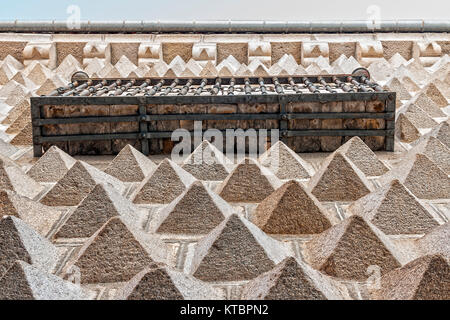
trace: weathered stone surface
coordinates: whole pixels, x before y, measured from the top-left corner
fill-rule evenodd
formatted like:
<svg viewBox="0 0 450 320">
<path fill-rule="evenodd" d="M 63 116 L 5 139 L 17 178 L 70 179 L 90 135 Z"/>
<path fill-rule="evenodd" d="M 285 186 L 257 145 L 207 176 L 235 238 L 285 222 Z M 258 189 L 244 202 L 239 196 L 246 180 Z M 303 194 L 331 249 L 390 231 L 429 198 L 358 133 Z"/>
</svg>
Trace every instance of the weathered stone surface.
<svg viewBox="0 0 450 320">
<path fill-rule="evenodd" d="M 22 171 L 13 161 L 8 158 L 4 157 L 0 155 L 0 189 L 8 190 L 12 190 L 21 195 L 32 199 L 39 194 L 43 190 L 42 186 L 24 173 Z"/>
<path fill-rule="evenodd" d="M 84 290 L 79 286 L 53 275 L 22 261 L 16 261 L 13 265 L 0 280 L 0 299 L 3 300 L 88 300 L 92 294 Z"/>
<path fill-rule="evenodd" d="M 1 202 L 0 211 L 0 216 L 4 216 L 9 215 L 18 217 L 35 230 L 42 236 L 47 236 L 53 225 L 57 222 L 62 213 L 49 207 L 43 205 L 26 197 L 19 195 L 13 191 L 4 190 L 0 190 L 0 198 Z"/>
<path fill-rule="evenodd" d="M 77 161 L 64 176 L 63 178 L 58 181 L 42 199 L 41 202 L 46 205 L 53 206 L 76 206 L 92 191 L 97 184 L 111 185 L 120 193 L 125 192 L 125 186 L 117 179 L 104 173 L 98 169 L 82 161 Z"/>
<path fill-rule="evenodd" d="M 416 240 L 416 244 L 420 252 L 424 254 L 441 254 L 450 259 L 450 243 L 448 240 L 450 237 L 450 223 L 448 222 L 444 224 L 435 228 L 420 239 Z"/>
<path fill-rule="evenodd" d="M 111 186 L 107 185 L 97 184 L 95 187 L 70 215 L 64 224 L 63 224 L 55 235 L 55 238 L 86 238 L 90 237 L 106 223 L 111 218 L 117 216 L 124 217 L 130 225 L 138 226 L 139 216 L 137 208 L 127 199 L 125 198 Z"/>
<path fill-rule="evenodd" d="M 269 234 L 311 234 L 320 233 L 332 226 L 328 216 L 328 214 L 317 199 L 302 186 L 299 182 L 293 181 L 289 181 L 270 195 L 259 204 L 253 213 L 251 221 L 263 231 Z"/>
<path fill-rule="evenodd" d="M 450 180 L 447 174 L 443 171 L 425 155 L 419 153 L 417 154 L 412 154 L 407 156 L 392 168 L 391 171 L 382 176 L 379 181 L 383 184 L 390 182 L 394 179 L 398 179 L 402 183 L 417 197 L 420 199 L 446 199 L 450 193 Z"/>
<path fill-rule="evenodd" d="M 348 141 L 338 149 L 340 151 L 360 169 L 365 175 L 370 176 L 379 176 L 387 172 L 388 168 L 379 160 L 375 154 L 359 137 L 355 136 Z"/>
<path fill-rule="evenodd" d="M 217 192 L 224 200 L 231 202 L 259 202 L 263 200 L 281 185 L 281 181 L 266 168 L 259 165 L 256 161 L 246 157 L 227 177 L 218 188 Z"/>
<path fill-rule="evenodd" d="M 191 267 L 191 273 L 197 278 L 204 281 L 230 281 L 249 280 L 254 278 L 260 274 L 268 271 L 285 258 L 288 254 L 282 243 L 271 238 L 265 234 L 253 224 L 235 214 L 233 214 L 218 226 L 199 242 L 196 249 Z"/>
<path fill-rule="evenodd" d="M 192 174 L 197 179 L 208 181 L 220 181 L 225 179 L 230 172 L 230 160 L 225 157 L 225 155 L 212 144 L 205 139 L 183 163 L 182 168 Z"/>
<path fill-rule="evenodd" d="M 439 225 L 438 223 L 418 199 L 397 180 L 393 181 L 380 188 L 353 203 L 348 209 L 351 213 L 361 215 L 376 226 L 387 235 L 404 234 L 417 234 L 426 233 Z"/>
<path fill-rule="evenodd" d="M 297 261 L 294 257 L 289 257 L 280 262 L 275 268 L 259 276 L 245 285 L 241 298 L 247 300 L 329 300 L 343 299 L 339 292 L 328 279 L 302 262 Z"/>
<path fill-rule="evenodd" d="M 450 174 L 450 149 L 438 139 L 432 136 L 428 136 L 410 150 L 409 154 L 421 153 L 425 155 L 439 167 L 447 174 Z"/>
<path fill-rule="evenodd" d="M 428 255 L 417 259 L 398 269 L 392 271 L 384 275 L 381 279 L 381 289 L 374 294 L 375 299 L 398 300 L 450 300 L 450 266 L 447 260 L 440 255 Z"/>
<path fill-rule="evenodd" d="M 325 159 L 317 173 L 310 180 L 307 189 L 321 201 L 353 201 L 369 193 L 371 190 L 369 183 L 363 172 L 358 169 L 341 151 L 336 151 Z"/>
<path fill-rule="evenodd" d="M 268 150 L 264 154 L 260 156 L 259 161 L 263 166 L 268 168 L 280 179 L 309 179 L 314 173 L 313 167 L 294 152 L 282 142 L 278 141 Z"/>
<path fill-rule="evenodd" d="M 130 145 L 126 145 L 120 152 L 113 160 L 105 170 L 104 172 L 124 182 L 140 182 L 154 170 L 156 166 L 150 159 L 145 156 L 140 152 Z"/>
<path fill-rule="evenodd" d="M 183 193 L 160 211 L 153 225 L 152 229 L 156 232 L 160 233 L 179 234 L 206 234 L 219 225 L 222 221 L 233 213 L 233 209 L 229 204 L 208 188 L 200 181 L 196 181 Z"/>
<path fill-rule="evenodd" d="M 121 217 L 113 217 L 106 223 L 93 235 L 87 240 L 77 253 L 72 262 L 69 262 L 68 271 L 73 264 L 80 269 L 81 277 L 81 283 L 111 283 L 128 281 L 144 268 L 155 261 L 160 262 L 165 262 L 166 253 L 164 243 L 154 236 L 147 235 L 131 226 Z"/>
<path fill-rule="evenodd" d="M 174 270 L 162 264 L 153 264 L 140 272 L 127 283 L 118 293 L 116 298 L 126 300 L 215 300 L 221 298 L 217 291 L 208 284 L 201 281 L 189 275 Z"/>
<path fill-rule="evenodd" d="M 13 265 L 16 260 L 21 260 L 34 265 L 34 266 L 47 271 L 52 271 L 56 264 L 58 258 L 56 248 L 46 239 L 21 220 L 12 216 L 6 216 L 0 219 L 0 277 Z"/>
<path fill-rule="evenodd" d="M 382 275 L 392 270 L 401 266 L 394 254 L 395 250 L 389 240 L 383 233 L 367 223 L 362 217 L 356 216 L 351 216 L 339 224 L 334 226 L 320 234 L 315 236 L 311 241 L 306 244 L 306 257 L 308 261 L 314 268 L 331 276 L 344 279 L 364 281 L 368 279 L 367 270 L 369 266 L 375 265 L 379 267 Z"/>
<path fill-rule="evenodd" d="M 76 160 L 57 147 L 53 146 L 27 171 L 27 175 L 34 179 L 35 181 L 44 182 L 56 182 L 63 178 L 69 169 L 75 164 Z"/>
<path fill-rule="evenodd" d="M 192 175 L 184 170 L 175 163 L 168 159 L 164 159 L 152 173 L 151 175 L 145 178 L 137 188 L 132 197 L 134 203 L 140 204 L 149 203 L 169 203 L 177 197 L 196 180 Z"/>
<path fill-rule="evenodd" d="M 397 119 L 396 124 L 396 135 L 401 141 L 405 142 L 410 143 L 416 140 L 421 137 L 421 135 L 418 129 L 414 125 L 408 118 L 405 114 L 400 114 Z"/>
</svg>

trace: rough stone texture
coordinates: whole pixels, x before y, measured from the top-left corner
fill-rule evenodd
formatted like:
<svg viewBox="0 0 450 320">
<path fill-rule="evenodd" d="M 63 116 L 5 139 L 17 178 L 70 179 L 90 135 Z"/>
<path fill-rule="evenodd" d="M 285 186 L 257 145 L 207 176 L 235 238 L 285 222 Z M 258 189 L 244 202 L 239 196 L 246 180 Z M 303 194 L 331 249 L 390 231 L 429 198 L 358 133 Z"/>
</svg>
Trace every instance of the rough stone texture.
<svg viewBox="0 0 450 320">
<path fill-rule="evenodd" d="M 415 104 L 408 104 L 398 110 L 400 111 L 398 112 L 404 112 L 404 114 L 412 124 L 415 127 L 420 129 L 425 128 L 431 128 L 436 126 L 437 122 L 432 119 L 426 112 Z"/>
<path fill-rule="evenodd" d="M 81 65 L 83 62 L 83 50 L 86 44 L 86 42 L 57 42 L 56 44 L 57 56 L 57 66 L 61 66 L 60 65 L 68 55 L 72 55 Z"/>
<path fill-rule="evenodd" d="M 260 156 L 259 161 L 263 166 L 268 168 L 280 179 L 309 179 L 314 173 L 313 167 L 294 152 L 282 142 L 278 141 L 268 150 L 264 154 Z"/>
<path fill-rule="evenodd" d="M 447 174 L 450 175 L 450 149 L 438 139 L 432 136 L 428 136 L 409 151 L 410 154 L 421 153 L 425 155 L 439 167 Z"/>
<path fill-rule="evenodd" d="M 27 175 L 34 179 L 35 181 L 44 182 L 56 182 L 63 178 L 69 169 L 75 164 L 76 160 L 57 147 L 53 146 L 27 171 Z"/>
<path fill-rule="evenodd" d="M 189 188 L 173 201 L 159 212 L 153 227 L 154 231 L 160 233 L 183 234 L 206 234 L 219 225 L 222 221 L 233 213 L 233 209 L 229 204 L 208 188 L 200 181 L 195 181 Z"/>
<path fill-rule="evenodd" d="M 393 181 L 360 199 L 353 203 L 348 209 L 351 213 L 361 215 L 377 227 L 387 235 L 406 234 L 418 234 L 427 233 L 439 225 L 430 213 L 413 194 L 409 191 L 397 180 Z"/>
<path fill-rule="evenodd" d="M 77 207 L 70 215 L 66 222 L 64 223 L 55 235 L 55 238 L 86 238 L 90 237 L 106 223 L 111 217 L 120 216 L 127 220 L 130 225 L 138 226 L 139 215 L 137 209 L 129 200 L 125 198 L 112 187 L 107 185 L 98 184 L 92 191 Z"/>
<path fill-rule="evenodd" d="M 61 213 L 50 207 L 45 206 L 35 201 L 30 200 L 29 198 L 18 195 L 14 191 L 0 190 L 0 198 L 1 202 L 0 211 L 0 216 L 4 216 L 9 215 L 18 217 L 43 236 L 47 236 L 52 227 L 60 217 Z"/>
<path fill-rule="evenodd" d="M 154 163 L 140 152 L 130 145 L 126 145 L 107 167 L 104 172 L 124 182 L 140 182 L 153 171 L 157 167 Z"/>
<path fill-rule="evenodd" d="M 6 216 L 0 219 L 0 277 L 13 265 L 16 260 L 21 260 L 31 264 L 43 270 L 50 271 L 55 267 L 58 258 L 56 248 L 46 239 L 41 236 L 24 222 L 16 217 L 10 216 Z"/>
<path fill-rule="evenodd" d="M 356 50 L 356 42 L 331 42 L 327 45 L 329 45 L 329 56 L 330 64 L 331 64 L 337 60 L 341 55 L 345 55 L 347 57 L 355 56 Z"/>
<path fill-rule="evenodd" d="M 246 157 L 242 162 L 240 162 L 237 166 L 221 184 L 217 189 L 217 193 L 225 200 L 231 202 L 245 202 L 249 203 L 262 201 L 276 189 L 281 185 L 281 181 L 267 169 L 259 165 L 256 161 Z"/>
<path fill-rule="evenodd" d="M 262 273 L 270 270 L 278 263 L 282 261 L 288 254 L 282 243 L 272 239 L 251 223 L 235 214 L 234 214 L 224 221 L 199 242 L 196 249 L 191 267 L 191 273 L 197 278 L 204 281 L 229 281 L 250 280 Z"/>
<path fill-rule="evenodd" d="M 299 182 L 293 181 L 289 181 L 270 195 L 259 204 L 253 213 L 251 221 L 263 231 L 269 234 L 311 234 L 320 233 L 332 226 L 328 216 L 328 214 L 317 199 L 302 186 Z"/>
<path fill-rule="evenodd" d="M 426 86 L 423 90 L 429 98 L 435 102 L 439 107 L 445 107 L 449 104 L 448 101 L 443 93 L 431 82 L 431 83 Z"/>
<path fill-rule="evenodd" d="M 406 156 L 403 160 L 393 167 L 391 171 L 382 176 L 379 181 L 384 184 L 396 179 L 403 183 L 414 195 L 420 199 L 446 199 L 450 193 L 450 180 L 447 174 L 443 171 L 425 155 L 419 153 Z"/>
<path fill-rule="evenodd" d="M 306 244 L 306 257 L 308 261 L 315 269 L 334 277 L 350 280 L 366 281 L 368 277 L 367 272 L 367 268 L 373 265 L 377 265 L 380 269 L 381 275 L 401 266 L 399 262 L 393 254 L 394 249 L 385 235 L 374 227 L 369 225 L 364 219 L 358 216 L 351 216 L 339 224 L 314 237 L 311 241 Z"/>
<path fill-rule="evenodd" d="M 220 298 L 220 296 L 213 287 L 184 273 L 176 271 L 164 265 L 153 264 L 140 272 L 127 283 L 117 294 L 117 299 L 128 300 L 215 300 Z"/>
<path fill-rule="evenodd" d="M 299 65 L 301 61 L 301 42 L 271 42 L 271 60 L 272 64 L 274 64 L 278 62 L 285 54 L 288 54 L 292 56 Z"/>
<path fill-rule="evenodd" d="M 164 159 L 153 172 L 152 174 L 143 180 L 137 188 L 132 197 L 134 203 L 140 204 L 151 203 L 164 203 L 166 204 L 171 202 L 196 180 L 192 175 L 184 170 L 175 163 L 168 159 Z"/>
<path fill-rule="evenodd" d="M 58 181 L 42 199 L 41 202 L 46 205 L 53 206 L 77 206 L 94 188 L 97 184 L 112 185 L 118 192 L 123 193 L 125 190 L 125 186 L 119 180 L 104 173 L 98 169 L 88 164 L 81 161 L 77 161 L 64 176 L 63 178 Z"/>
<path fill-rule="evenodd" d="M 424 254 L 441 254 L 450 259 L 450 243 L 448 240 L 450 237 L 450 223 L 448 222 L 435 228 L 420 239 L 416 240 L 416 244 L 420 252 Z"/>
<path fill-rule="evenodd" d="M 371 191 L 371 188 L 368 181 L 363 172 L 358 169 L 348 158 L 339 151 L 336 151 L 325 159 L 319 170 L 310 180 L 307 189 L 321 201 L 354 201 L 367 194 Z"/>
<path fill-rule="evenodd" d="M 230 172 L 230 160 L 225 157 L 225 155 L 212 144 L 205 139 L 183 163 L 182 168 L 192 174 L 197 179 L 208 181 L 221 181 L 225 179 Z"/>
<path fill-rule="evenodd" d="M 138 65 L 138 49 L 140 44 L 139 42 L 135 42 L 131 43 L 122 42 L 120 43 L 112 43 L 111 46 L 111 64 L 115 64 L 120 60 L 122 56 L 126 56 L 133 64 Z"/>
<path fill-rule="evenodd" d="M 0 60 L 3 60 L 9 55 L 13 57 L 17 60 L 19 61 L 23 61 L 23 51 L 25 48 L 27 44 L 27 42 L 17 41 L 11 42 L 13 41 L 2 41 L 2 43 L 0 51 Z"/>
<path fill-rule="evenodd" d="M 42 186 L 24 173 L 22 171 L 13 161 L 8 158 L 4 157 L 0 155 L 0 189 L 8 190 L 12 190 L 21 195 L 32 199 L 39 194 L 43 190 Z"/>
<path fill-rule="evenodd" d="M 81 275 L 81 283 L 111 283 L 128 281 L 144 268 L 151 264 L 153 261 L 165 262 L 165 245 L 158 238 L 145 234 L 129 225 L 120 217 L 112 218 L 84 243 L 73 260 L 73 264 L 80 269 Z"/>
<path fill-rule="evenodd" d="M 396 124 L 396 135 L 401 141 L 405 142 L 410 143 L 416 140 L 421 137 L 421 135 L 418 129 L 414 125 L 408 118 L 405 114 L 400 114 L 397 119 Z"/>
<path fill-rule="evenodd" d="M 376 299 L 399 300 L 450 300 L 450 266 L 447 259 L 439 255 L 428 255 L 417 259 L 398 269 L 392 271 L 382 277 L 381 282 L 381 289 L 373 295 Z"/>
<path fill-rule="evenodd" d="M 379 176 L 387 172 L 388 168 L 379 160 L 375 154 L 358 136 L 352 138 L 343 145 L 338 149 L 340 151 L 357 167 L 367 176 Z"/>
<path fill-rule="evenodd" d="M 240 63 L 248 64 L 248 44 L 246 41 L 241 43 L 217 43 L 217 62 L 218 64 L 229 57 L 231 55 Z"/>
<path fill-rule="evenodd" d="M 390 59 L 397 53 L 401 55 L 404 59 L 409 60 L 412 58 L 412 50 L 413 42 L 411 41 L 381 41 L 383 48 L 383 52 L 385 59 Z"/>
<path fill-rule="evenodd" d="M 26 126 L 9 142 L 13 145 L 18 146 L 31 146 L 33 141 L 32 140 L 32 126 L 31 122 L 30 122 L 26 124 Z"/>
<path fill-rule="evenodd" d="M 241 298 L 245 300 L 328 300 L 343 299 L 328 279 L 302 262 L 297 261 L 294 257 L 288 257 L 271 270 L 259 276 L 245 285 Z"/>
<path fill-rule="evenodd" d="M 192 57 L 192 53 L 193 43 L 175 43 L 163 42 L 162 47 L 163 61 L 167 63 L 171 63 L 173 59 L 177 56 L 179 56 L 185 61 L 183 62 L 188 62 Z"/>
<path fill-rule="evenodd" d="M 0 300 L 89 300 L 90 294 L 79 286 L 71 283 L 51 274 L 45 272 L 22 261 L 16 261 L 13 265 L 0 280 Z"/>
</svg>

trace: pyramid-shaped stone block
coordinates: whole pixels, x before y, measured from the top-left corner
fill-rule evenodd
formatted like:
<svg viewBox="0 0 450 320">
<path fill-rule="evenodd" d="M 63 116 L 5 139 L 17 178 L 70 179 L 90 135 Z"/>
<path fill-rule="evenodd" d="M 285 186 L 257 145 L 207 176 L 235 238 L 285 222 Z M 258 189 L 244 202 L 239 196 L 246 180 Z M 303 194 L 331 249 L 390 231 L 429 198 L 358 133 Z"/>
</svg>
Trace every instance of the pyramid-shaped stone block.
<svg viewBox="0 0 450 320">
<path fill-rule="evenodd" d="M 8 158 L 4 157 L 0 155 L 0 189 L 11 190 L 23 196 L 25 196 L 31 199 L 38 195 L 43 190 L 42 186 L 24 173 L 22 171 L 13 161 Z"/>
<path fill-rule="evenodd" d="M 398 180 L 394 180 L 353 203 L 348 210 L 354 214 L 359 214 L 371 222 L 383 232 L 388 235 L 407 234 L 420 234 L 429 232 L 430 230 L 439 225 L 430 213 L 412 193 L 407 190 Z"/>
<path fill-rule="evenodd" d="M 217 192 L 222 198 L 229 202 L 241 202 L 250 203 L 259 202 L 263 200 L 280 186 L 281 186 L 281 181 L 271 172 L 266 168 L 260 165 L 254 159 L 246 158 L 236 166 L 236 167 L 220 185 Z"/>
<path fill-rule="evenodd" d="M 318 172 L 309 180 L 308 190 L 317 197 L 320 201 L 354 201 L 367 194 L 370 193 L 371 189 L 370 185 L 363 172 L 359 169 L 341 152 L 337 151 L 332 154 L 325 159 Z"/>
<path fill-rule="evenodd" d="M 220 299 L 220 296 L 215 289 L 208 284 L 201 281 L 189 275 L 176 271 L 171 268 L 161 264 L 153 264 L 140 272 L 127 283 L 119 292 L 116 297 L 122 300 L 211 300 Z"/>
<path fill-rule="evenodd" d="M 263 154 L 260 156 L 259 161 L 262 165 L 270 169 L 280 179 L 288 180 L 289 179 L 309 179 L 314 173 L 312 166 L 304 160 L 282 142 L 279 141 Z"/>
<path fill-rule="evenodd" d="M 0 190 L 0 216 L 4 216 L 9 215 L 17 217 L 21 219 L 40 234 L 46 236 L 61 216 L 61 212 L 55 210 L 51 207 L 45 206 L 38 202 L 29 199 L 29 198 L 19 195 L 13 191 L 4 190 Z"/>
<path fill-rule="evenodd" d="M 152 161 L 140 152 L 130 145 L 126 145 L 120 152 L 113 160 L 105 170 L 104 172 L 124 182 L 140 182 L 154 170 L 156 166 Z"/>
<path fill-rule="evenodd" d="M 401 268 L 392 271 L 385 275 L 381 279 L 381 289 L 374 294 L 374 298 L 386 300 L 450 300 L 450 266 L 448 260 L 440 255 L 428 255 L 417 259 L 407 264 Z"/>
<path fill-rule="evenodd" d="M 189 188 L 173 201 L 159 212 L 152 228 L 155 232 L 161 233 L 178 234 L 206 234 L 219 225 L 222 221 L 233 213 L 233 208 L 224 200 L 207 187 L 201 181 L 195 181 Z"/>
<path fill-rule="evenodd" d="M 55 235 L 55 238 L 86 238 L 90 237 L 106 223 L 110 218 L 117 216 L 123 216 L 131 225 L 138 226 L 139 216 L 137 208 L 127 199 L 124 197 L 111 186 L 107 185 L 98 184 L 70 215 L 64 224 L 63 224 Z"/>
<path fill-rule="evenodd" d="M 171 202 L 182 193 L 196 180 L 192 175 L 184 170 L 174 162 L 168 159 L 164 159 L 157 167 L 150 176 L 146 177 L 140 184 L 132 197 L 134 203 L 138 204 L 155 203 L 169 203 Z"/>
<path fill-rule="evenodd" d="M 409 151 L 410 154 L 420 153 L 424 154 L 444 171 L 445 173 L 450 174 L 450 149 L 438 139 L 432 136 L 429 136 L 424 139 L 418 144 Z"/>
<path fill-rule="evenodd" d="M 144 268 L 154 262 L 165 262 L 165 256 L 166 252 L 164 243 L 157 238 L 146 234 L 132 226 L 128 224 L 126 220 L 121 217 L 114 217 L 107 222 L 90 238 L 85 242 L 71 262 L 69 262 L 67 271 L 73 265 L 79 268 L 81 275 L 80 283 L 112 283 L 128 281 Z"/>
<path fill-rule="evenodd" d="M 332 300 L 343 299 L 338 291 L 331 283 L 331 282 L 318 272 L 312 269 L 304 263 L 298 261 L 292 257 L 288 257 L 271 270 L 259 276 L 245 285 L 241 298 L 245 300 Z"/>
<path fill-rule="evenodd" d="M 419 130 L 411 121 L 405 114 L 401 113 L 400 115 L 399 113 L 396 123 L 396 136 L 403 142 L 410 143 L 420 138 L 421 134 Z"/>
<path fill-rule="evenodd" d="M 191 273 L 197 278 L 204 281 L 231 281 L 250 280 L 261 274 L 270 270 L 278 263 L 282 261 L 288 254 L 283 244 L 269 237 L 253 224 L 237 215 L 233 214 L 212 231 L 198 243 L 191 266 Z"/>
<path fill-rule="evenodd" d="M 117 179 L 104 173 L 98 169 L 88 164 L 81 161 L 77 161 L 64 176 L 50 190 L 43 198 L 41 202 L 46 205 L 53 206 L 76 206 L 92 191 L 97 184 L 101 184 L 114 186 L 120 194 L 125 191 L 125 186 Z"/>
<path fill-rule="evenodd" d="M 56 146 L 52 146 L 49 150 L 47 150 L 43 156 L 27 171 L 27 175 L 31 177 L 36 181 L 43 182 L 56 182 L 63 178 L 70 168 L 75 164 L 76 160 L 60 149 Z"/>
<path fill-rule="evenodd" d="M 16 261 L 13 265 L 0 280 L 0 300 L 86 300 L 90 299 L 91 294 L 80 287 L 70 282 L 64 280 L 56 276 L 39 269 L 23 261 Z"/>
<path fill-rule="evenodd" d="M 222 152 L 218 150 L 215 146 L 208 141 L 205 140 L 199 145 L 189 157 L 184 160 L 182 168 L 192 174 L 196 179 L 207 181 L 222 181 L 227 177 L 230 171 L 230 166 L 229 161 Z"/>
<path fill-rule="evenodd" d="M 447 98 L 445 96 L 436 86 L 434 83 L 429 83 L 423 90 L 424 93 L 440 107 L 446 107 L 448 104 Z"/>
<path fill-rule="evenodd" d="M 382 176 L 378 181 L 382 184 L 386 184 L 394 179 L 398 179 L 402 183 L 417 197 L 420 199 L 446 199 L 450 193 L 450 180 L 447 174 L 440 169 L 435 163 L 430 160 L 427 156 L 420 153 L 414 154 L 407 155 L 407 156 L 392 168 L 390 172 Z"/>
<path fill-rule="evenodd" d="M 270 195 L 259 204 L 252 215 L 252 222 L 267 234 L 311 234 L 320 233 L 331 227 L 331 223 L 327 215 L 326 209 L 321 205 L 319 201 L 298 182 L 293 180 L 286 183 Z"/>
<path fill-rule="evenodd" d="M 313 238 L 306 246 L 305 256 L 310 264 L 316 269 L 331 276 L 344 279 L 351 280 L 365 281 L 368 277 L 367 272 L 368 267 L 374 265 L 379 266 L 381 275 L 401 266 L 394 254 L 394 248 L 387 237 L 383 233 L 367 223 L 361 216 L 352 216 Z"/>
<path fill-rule="evenodd" d="M 13 216 L 5 216 L 0 221 L 0 277 L 13 265 L 16 260 L 22 260 L 44 270 L 51 271 L 55 266 L 58 258 L 56 248 L 46 239 L 40 235 L 23 221 Z"/>
<path fill-rule="evenodd" d="M 355 136 L 348 141 L 338 149 L 340 151 L 357 167 L 367 176 L 379 176 L 387 172 L 388 168 L 380 161 L 376 155 L 359 137 Z"/>
<path fill-rule="evenodd" d="M 450 242 L 447 240 L 450 239 L 450 223 L 448 222 L 444 224 L 435 228 L 420 239 L 416 240 L 416 244 L 420 253 L 427 254 L 441 254 L 450 259 Z"/>
</svg>

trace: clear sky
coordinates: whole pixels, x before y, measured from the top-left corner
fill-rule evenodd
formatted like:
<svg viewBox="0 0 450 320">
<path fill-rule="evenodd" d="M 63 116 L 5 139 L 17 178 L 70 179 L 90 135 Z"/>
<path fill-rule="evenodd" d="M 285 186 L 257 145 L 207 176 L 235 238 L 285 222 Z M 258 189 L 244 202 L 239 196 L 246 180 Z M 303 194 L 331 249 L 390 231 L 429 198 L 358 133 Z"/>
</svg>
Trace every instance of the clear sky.
<svg viewBox="0 0 450 320">
<path fill-rule="evenodd" d="M 80 8 L 81 20 L 160 20 L 165 21 L 172 20 L 220 20 L 224 19 L 243 20 L 325 20 L 329 19 L 348 20 L 364 20 L 378 15 L 382 19 L 450 19 L 450 0 L 345 0 L 341 1 L 335 0 L 222 0 L 131 0 L 124 1 L 110 0 L 2 0 L 0 12 L 0 20 L 65 20 L 71 15 L 66 12 L 70 5 L 76 5 Z"/>
</svg>

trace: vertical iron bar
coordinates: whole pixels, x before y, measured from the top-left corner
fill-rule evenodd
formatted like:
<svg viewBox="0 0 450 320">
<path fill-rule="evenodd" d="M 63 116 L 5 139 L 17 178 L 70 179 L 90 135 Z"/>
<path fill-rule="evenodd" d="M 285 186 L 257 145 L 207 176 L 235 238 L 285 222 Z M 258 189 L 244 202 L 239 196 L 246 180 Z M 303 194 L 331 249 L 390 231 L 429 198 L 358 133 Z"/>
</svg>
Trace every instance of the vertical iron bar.
<svg viewBox="0 0 450 320">
<path fill-rule="evenodd" d="M 40 124 L 36 125 L 32 124 L 33 144 L 33 153 L 34 157 L 41 157 L 43 153 L 42 146 L 42 145 L 39 140 L 42 135 L 42 128 Z M 38 104 L 33 101 L 31 103 L 31 117 L 32 121 L 36 119 L 37 120 L 41 119 L 41 105 Z"/>
<path fill-rule="evenodd" d="M 140 104 L 139 105 L 139 110 L 140 120 L 139 124 L 140 130 L 141 140 L 140 138 L 141 144 L 142 153 L 147 156 L 149 155 L 149 143 L 148 139 L 146 135 L 148 131 L 148 125 L 146 117 L 146 105 L 142 103 Z"/>
</svg>

